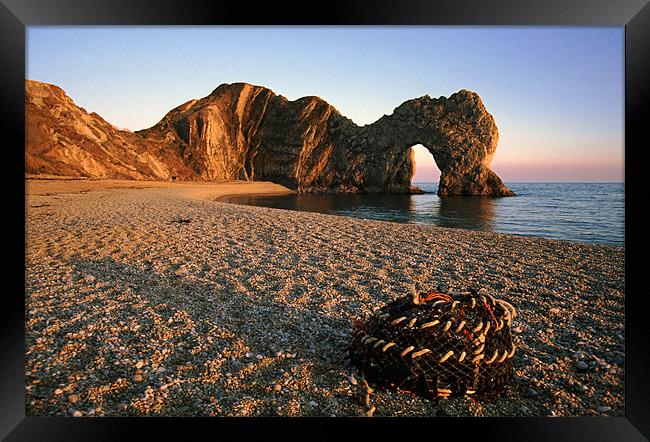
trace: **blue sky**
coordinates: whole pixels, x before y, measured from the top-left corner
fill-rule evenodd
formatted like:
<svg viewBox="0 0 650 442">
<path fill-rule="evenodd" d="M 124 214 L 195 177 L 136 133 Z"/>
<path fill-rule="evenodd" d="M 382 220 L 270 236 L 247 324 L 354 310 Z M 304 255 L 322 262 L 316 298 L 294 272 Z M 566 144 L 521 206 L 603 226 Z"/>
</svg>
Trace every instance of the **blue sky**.
<svg viewBox="0 0 650 442">
<path fill-rule="evenodd" d="M 27 56 L 26 77 L 59 85 L 80 106 L 97 113 L 116 126 L 135 130 L 153 126 L 170 109 L 190 99 L 206 96 L 221 83 L 244 82 L 266 86 L 292 100 L 307 95 L 320 96 L 358 124 L 369 124 L 408 99 L 428 94 L 433 97 L 447 96 L 463 88 L 478 92 L 499 127 L 500 141 L 491 167 L 506 181 L 623 181 L 624 147 L 624 27 L 222 27 L 29 27 L 27 31 Z M 432 158 L 424 149 L 416 149 L 416 180 L 437 180 L 438 173 Z"/>
</svg>

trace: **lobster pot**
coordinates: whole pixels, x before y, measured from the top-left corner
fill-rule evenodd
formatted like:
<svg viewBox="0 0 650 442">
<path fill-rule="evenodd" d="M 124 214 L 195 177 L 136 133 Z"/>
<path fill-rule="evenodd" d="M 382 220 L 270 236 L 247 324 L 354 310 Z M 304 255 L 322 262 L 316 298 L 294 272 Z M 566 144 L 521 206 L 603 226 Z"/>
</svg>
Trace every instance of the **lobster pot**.
<svg viewBox="0 0 650 442">
<path fill-rule="evenodd" d="M 370 319 L 355 328 L 349 351 L 351 362 L 371 382 L 412 392 L 429 398 L 492 393 L 500 393 L 513 375 L 511 360 L 515 352 L 510 326 L 516 312 L 510 304 L 486 294 L 480 294 L 473 291 L 453 295 L 433 292 L 419 293 L 395 301 L 376 311 Z"/>
</svg>

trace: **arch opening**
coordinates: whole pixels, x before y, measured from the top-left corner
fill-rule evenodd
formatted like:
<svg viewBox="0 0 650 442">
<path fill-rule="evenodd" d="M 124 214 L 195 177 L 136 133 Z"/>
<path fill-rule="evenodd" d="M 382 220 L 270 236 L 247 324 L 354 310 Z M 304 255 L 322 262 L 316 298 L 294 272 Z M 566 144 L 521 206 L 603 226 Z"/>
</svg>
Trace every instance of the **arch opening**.
<svg viewBox="0 0 650 442">
<path fill-rule="evenodd" d="M 418 187 L 418 183 L 434 184 L 437 188 L 441 174 L 434 157 L 427 147 L 421 144 L 417 144 L 410 147 L 413 160 L 413 165 L 414 173 L 411 179 L 411 185 L 417 187 Z"/>
</svg>

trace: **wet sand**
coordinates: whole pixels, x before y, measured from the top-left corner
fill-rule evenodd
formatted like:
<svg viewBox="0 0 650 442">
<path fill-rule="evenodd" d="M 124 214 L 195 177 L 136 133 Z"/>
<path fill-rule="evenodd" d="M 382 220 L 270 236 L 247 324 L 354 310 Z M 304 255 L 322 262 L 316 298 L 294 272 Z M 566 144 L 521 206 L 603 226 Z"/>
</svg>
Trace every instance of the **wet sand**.
<svg viewBox="0 0 650 442">
<path fill-rule="evenodd" d="M 375 416 L 543 416 L 624 415 L 624 248 L 484 232 L 366 220 L 304 212 L 235 205 L 214 201 L 227 195 L 289 192 L 280 185 L 259 182 L 183 183 L 104 180 L 29 180 L 26 184 L 26 402 L 28 415 L 86 415 L 353 416 L 367 413 L 350 376 L 355 371 L 343 357 L 354 319 L 366 319 L 374 309 L 410 292 L 412 282 L 425 289 L 441 286 L 448 291 L 482 287 L 516 307 L 519 316 L 512 322 L 518 348 L 512 360 L 517 373 L 506 396 L 488 402 L 462 398 L 431 401 L 405 393 L 377 388 L 371 396 Z"/>
</svg>

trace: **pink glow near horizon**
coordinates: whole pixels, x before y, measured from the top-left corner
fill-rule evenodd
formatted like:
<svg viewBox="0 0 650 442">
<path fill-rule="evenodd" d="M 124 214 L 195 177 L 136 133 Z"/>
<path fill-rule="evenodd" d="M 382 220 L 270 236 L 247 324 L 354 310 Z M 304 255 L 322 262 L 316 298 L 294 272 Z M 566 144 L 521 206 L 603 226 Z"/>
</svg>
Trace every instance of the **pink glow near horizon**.
<svg viewBox="0 0 650 442">
<path fill-rule="evenodd" d="M 551 156 L 546 160 L 541 158 L 543 154 L 526 160 L 522 158 L 508 160 L 503 158 L 498 151 L 490 167 L 506 182 L 624 182 L 624 161 L 623 154 L 618 155 L 594 155 L 591 159 L 568 154 L 566 160 L 562 161 Z M 415 146 L 415 174 L 412 181 L 421 182 L 438 182 L 440 173 L 432 156 L 424 146 Z"/>
</svg>

